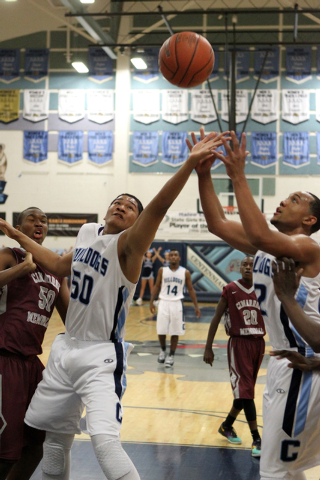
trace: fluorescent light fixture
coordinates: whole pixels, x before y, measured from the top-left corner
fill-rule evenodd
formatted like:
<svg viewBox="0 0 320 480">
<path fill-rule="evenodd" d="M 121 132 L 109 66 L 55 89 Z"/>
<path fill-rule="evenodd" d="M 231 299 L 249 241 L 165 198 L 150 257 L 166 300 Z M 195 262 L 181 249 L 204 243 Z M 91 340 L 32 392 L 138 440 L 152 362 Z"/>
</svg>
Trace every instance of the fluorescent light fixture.
<svg viewBox="0 0 320 480">
<path fill-rule="evenodd" d="M 89 72 L 88 68 L 86 66 L 83 62 L 72 62 L 72 65 L 75 70 L 79 73 L 85 73 Z"/>
<path fill-rule="evenodd" d="M 92 4 L 96 1 L 94 0 L 80 0 L 80 3 L 87 4 Z"/>
<path fill-rule="evenodd" d="M 4 0 L 8 2 L 14 2 L 18 0 L 16 0 Z"/>
<path fill-rule="evenodd" d="M 135 58 L 131 58 L 131 62 L 134 66 L 136 69 L 143 70 L 147 69 L 147 65 L 143 59 L 139 57 L 133 57 Z"/>
</svg>

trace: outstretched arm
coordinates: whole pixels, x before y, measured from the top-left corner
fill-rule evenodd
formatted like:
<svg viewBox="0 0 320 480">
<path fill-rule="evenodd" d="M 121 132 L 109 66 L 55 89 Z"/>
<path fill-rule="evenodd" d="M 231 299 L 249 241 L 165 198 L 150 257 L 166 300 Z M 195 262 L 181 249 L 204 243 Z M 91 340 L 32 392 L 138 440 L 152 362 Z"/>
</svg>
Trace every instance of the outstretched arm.
<svg viewBox="0 0 320 480">
<path fill-rule="evenodd" d="M 161 249 L 162 251 L 162 247 L 160 247 L 157 249 L 153 248 L 155 260 L 157 258 L 162 264 L 166 261 L 165 260 L 160 254 Z"/>
<path fill-rule="evenodd" d="M 163 268 L 161 267 L 158 272 L 156 281 L 151 293 L 150 304 L 150 310 L 153 315 L 155 312 L 154 300 L 155 300 L 159 293 L 161 287 L 162 277 Z"/>
<path fill-rule="evenodd" d="M 204 362 L 212 366 L 214 359 L 214 355 L 212 347 L 213 342 L 222 316 L 226 309 L 228 304 L 226 298 L 223 296 L 221 296 L 214 315 L 211 322 L 208 333 L 203 359 Z"/>
<path fill-rule="evenodd" d="M 242 133 L 241 146 L 234 132 L 231 132 L 233 147 L 233 151 L 224 139 L 222 139 L 227 155 L 216 153 L 216 156 L 224 162 L 228 175 L 232 180 L 237 201 L 239 212 L 244 230 L 250 243 L 255 247 L 277 257 L 286 256 L 290 256 L 296 261 L 300 261 L 305 269 L 305 275 L 310 277 L 314 276 L 318 273 L 320 265 L 320 249 L 316 242 L 305 235 L 288 235 L 275 230 L 271 230 L 259 208 L 254 200 L 244 173 L 245 164 L 245 160 L 248 153 L 246 149 L 246 135 Z M 307 270 L 307 264 L 312 265 Z"/>
<path fill-rule="evenodd" d="M 191 275 L 189 270 L 186 270 L 186 276 L 185 278 L 186 282 L 186 286 L 193 303 L 195 308 L 195 313 L 197 318 L 200 318 L 201 314 L 201 312 L 198 306 L 198 304 L 196 294 L 192 284 Z"/>
<path fill-rule="evenodd" d="M 135 282 L 138 280 L 141 266 L 141 258 L 152 242 L 159 226 L 167 211 L 179 194 L 186 183 L 191 173 L 198 163 L 211 156 L 214 149 L 222 144 L 221 139 L 225 133 L 218 136 L 214 134 L 210 134 L 197 144 L 193 148 L 189 157 L 176 173 L 172 176 L 159 192 L 147 206 L 138 218 L 134 225 L 127 230 L 120 236 L 118 245 L 119 259 L 123 272 L 130 281 Z"/>
<path fill-rule="evenodd" d="M 196 171 L 198 175 L 199 189 L 201 203 L 208 227 L 209 231 L 213 234 L 216 235 L 233 247 L 248 254 L 255 254 L 257 250 L 249 241 L 243 227 L 240 222 L 229 220 L 225 216 L 224 212 L 214 188 L 213 182 L 211 176 L 211 167 L 217 156 L 213 154 L 213 157 L 196 166 Z M 191 135 L 194 146 L 198 143 L 195 135 L 193 132 Z M 203 127 L 200 127 L 200 136 L 202 140 L 205 135 Z M 186 140 L 190 151 L 192 147 L 191 142 Z"/>
<path fill-rule="evenodd" d="M 36 242 L 25 235 L 20 231 L 10 225 L 9 223 L 2 219 L 0 219 L 0 229 L 9 237 L 16 241 L 28 252 L 32 254 L 34 261 L 53 274 L 59 277 L 69 276 L 71 272 L 71 265 L 73 254 L 72 252 L 67 254 L 62 257 L 50 250 L 36 243 Z"/>
<path fill-rule="evenodd" d="M 320 324 L 307 315 L 295 299 L 295 293 L 298 287 L 303 270 L 301 268 L 296 274 L 295 262 L 291 259 L 285 257 L 277 260 L 277 263 L 273 262 L 272 268 L 273 272 L 273 279 L 275 291 L 283 307 L 291 322 L 295 328 L 311 347 L 315 352 L 320 353 Z"/>
</svg>

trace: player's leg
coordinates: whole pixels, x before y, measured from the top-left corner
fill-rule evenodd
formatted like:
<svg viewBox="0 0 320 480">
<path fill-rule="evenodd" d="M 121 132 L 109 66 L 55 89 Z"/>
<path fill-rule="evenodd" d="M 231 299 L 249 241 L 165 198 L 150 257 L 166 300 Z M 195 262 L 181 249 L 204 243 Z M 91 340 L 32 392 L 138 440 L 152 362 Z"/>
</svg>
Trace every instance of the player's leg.
<svg viewBox="0 0 320 480">
<path fill-rule="evenodd" d="M 160 346 L 160 352 L 158 358 L 158 363 L 163 363 L 165 362 L 166 354 L 166 335 L 158 335 Z"/>
<path fill-rule="evenodd" d="M 141 283 L 140 288 L 139 297 L 136 302 L 139 305 L 143 304 L 142 303 L 143 298 L 147 282 L 147 278 L 141 278 Z"/>
<path fill-rule="evenodd" d="M 105 434 L 99 434 L 91 437 L 92 442 L 95 453 L 100 466 L 104 474 L 108 480 L 140 480 L 140 477 L 130 458 L 123 449 L 119 437 Z"/>
<path fill-rule="evenodd" d="M 14 465 L 7 478 L 7 480 L 29 480 L 35 470 L 40 462 L 42 458 L 43 454 L 43 443 L 45 439 L 45 432 L 37 429 L 32 428 L 25 424 L 24 427 L 24 445 L 22 449 L 21 456 L 17 463 Z"/>
<path fill-rule="evenodd" d="M 183 308 L 182 303 L 179 299 L 178 301 L 174 301 L 168 302 L 169 312 L 170 317 L 169 324 L 169 334 L 171 337 L 171 341 L 170 354 L 166 360 L 166 367 L 171 367 L 174 363 L 174 357 L 178 343 L 179 336 L 184 335 L 185 331 L 185 325 L 183 317 Z"/>
<path fill-rule="evenodd" d="M 7 480 L 29 480 L 36 469 L 41 460 L 43 456 L 43 444 L 39 445 L 30 445 L 23 447 L 20 459 L 13 467 L 7 477 Z"/>
<path fill-rule="evenodd" d="M 17 356 L 11 355 L 10 352 L 6 352 L 0 355 L 0 388 L 1 422 L 0 429 L 1 433 L 0 452 L 0 480 L 5 480 L 7 476 L 14 466 L 20 459 L 24 443 L 24 417 L 28 405 L 29 375 L 28 368 L 26 365 L 26 361 Z"/>
<path fill-rule="evenodd" d="M 256 415 L 256 410 L 255 403 L 253 399 L 242 399 L 244 412 L 250 429 L 253 441 L 252 446 L 252 456 L 257 457 L 261 456 L 261 438 L 258 429 Z"/>
<path fill-rule="evenodd" d="M 226 438 L 230 443 L 237 444 L 241 444 L 242 442 L 240 438 L 237 435 L 233 427 L 233 425 L 237 417 L 243 408 L 242 399 L 234 399 L 234 401 L 231 409 L 224 422 L 220 426 L 218 432 Z"/>
<path fill-rule="evenodd" d="M 86 407 L 86 421 L 87 429 L 91 437 L 96 456 L 103 472 L 108 480 L 139 480 L 140 478 L 135 468 L 121 446 L 120 433 L 123 413 L 121 399 L 126 385 L 125 374 L 127 352 L 124 344 L 120 342 L 115 344 L 103 342 L 79 350 L 79 356 L 74 359 L 77 363 L 73 368 L 80 372 L 77 381 L 77 392 L 81 396 Z M 106 357 L 114 361 L 107 363 L 103 363 Z"/>
<path fill-rule="evenodd" d="M 67 434 L 47 432 L 45 441 L 43 447 L 42 480 L 69 480 L 70 474 L 70 454 L 74 436 L 73 434 Z"/>
<path fill-rule="evenodd" d="M 166 357 L 166 336 L 169 330 L 169 325 L 170 313 L 168 309 L 168 302 L 160 299 L 158 308 L 157 321 L 157 332 L 159 340 L 160 346 L 160 350 L 158 358 L 158 362 L 164 364 Z"/>
</svg>

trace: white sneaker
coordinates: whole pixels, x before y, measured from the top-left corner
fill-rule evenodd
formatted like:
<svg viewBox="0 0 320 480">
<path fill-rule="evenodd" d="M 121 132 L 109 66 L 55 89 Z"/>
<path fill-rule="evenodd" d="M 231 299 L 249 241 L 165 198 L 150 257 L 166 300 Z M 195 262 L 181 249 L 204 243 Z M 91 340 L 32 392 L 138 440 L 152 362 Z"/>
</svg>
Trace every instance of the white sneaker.
<svg viewBox="0 0 320 480">
<path fill-rule="evenodd" d="M 136 304 L 140 306 L 141 304 L 142 306 L 142 300 L 143 299 L 139 298 L 136 300 Z"/>
<path fill-rule="evenodd" d="M 165 363 L 165 367 L 172 367 L 174 363 L 174 357 L 170 355 L 168 356 L 167 357 Z"/>
<path fill-rule="evenodd" d="M 161 350 L 158 357 L 158 363 L 162 363 L 163 364 L 165 362 L 166 354 L 163 350 Z"/>
</svg>

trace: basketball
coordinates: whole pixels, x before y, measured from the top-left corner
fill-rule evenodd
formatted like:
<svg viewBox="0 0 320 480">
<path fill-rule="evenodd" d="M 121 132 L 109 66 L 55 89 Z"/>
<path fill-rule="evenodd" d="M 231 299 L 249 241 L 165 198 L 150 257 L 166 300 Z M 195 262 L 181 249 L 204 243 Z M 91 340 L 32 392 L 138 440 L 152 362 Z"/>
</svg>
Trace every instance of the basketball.
<svg viewBox="0 0 320 480">
<path fill-rule="evenodd" d="M 212 48 L 207 39 L 200 35 L 193 32 L 186 31 L 175 34 L 165 41 L 160 50 L 159 55 L 159 68 L 164 77 L 173 85 L 183 88 L 188 88 L 195 87 L 203 83 L 210 75 L 213 69 L 215 56 Z"/>
</svg>

